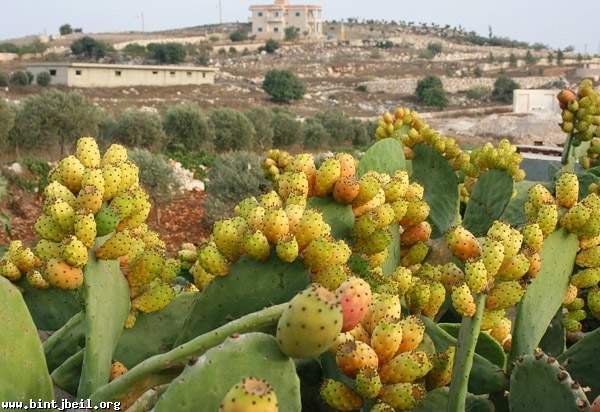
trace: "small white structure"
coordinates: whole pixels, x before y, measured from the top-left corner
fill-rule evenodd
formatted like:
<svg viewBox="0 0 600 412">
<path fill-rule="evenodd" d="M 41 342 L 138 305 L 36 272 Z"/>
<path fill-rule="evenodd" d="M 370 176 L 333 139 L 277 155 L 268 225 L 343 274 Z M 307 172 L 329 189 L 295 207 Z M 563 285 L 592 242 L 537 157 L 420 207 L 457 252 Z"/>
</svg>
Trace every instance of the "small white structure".
<svg viewBox="0 0 600 412">
<path fill-rule="evenodd" d="M 559 91 L 560 90 L 546 89 L 516 89 L 513 93 L 513 113 L 521 113 L 560 112 L 560 108 L 556 97 Z"/>
<path fill-rule="evenodd" d="M 252 14 L 249 20 L 252 25 L 252 34 L 258 39 L 270 39 L 283 40 L 285 37 L 285 29 L 291 27 L 298 29 L 299 35 L 309 38 L 318 39 L 322 37 L 323 32 L 322 13 L 322 9 L 320 5 L 299 4 L 295 5 L 289 4 L 287 0 L 275 0 L 273 4 L 257 5 L 251 5 L 250 10 Z"/>
<path fill-rule="evenodd" d="M 171 86 L 213 84 L 215 80 L 215 76 L 217 69 L 205 67 L 187 66 L 164 66 L 109 64 L 75 63 L 36 63 L 28 66 L 27 70 L 35 76 L 42 72 L 48 72 L 52 79 L 51 83 L 61 85 L 84 88 L 93 87 L 118 87 L 141 86 Z"/>
<path fill-rule="evenodd" d="M 575 69 L 575 77 L 580 79 L 587 78 L 593 79 L 595 81 L 600 81 L 600 63 L 596 63 L 592 62 L 593 63 L 585 63 L 582 68 Z"/>
</svg>

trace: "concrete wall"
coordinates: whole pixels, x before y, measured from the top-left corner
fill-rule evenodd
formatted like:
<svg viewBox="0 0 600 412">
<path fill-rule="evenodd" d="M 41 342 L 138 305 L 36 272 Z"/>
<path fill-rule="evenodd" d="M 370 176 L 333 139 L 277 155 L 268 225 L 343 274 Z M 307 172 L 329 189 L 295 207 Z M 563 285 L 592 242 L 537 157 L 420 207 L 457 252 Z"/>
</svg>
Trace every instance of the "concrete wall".
<svg viewBox="0 0 600 412">
<path fill-rule="evenodd" d="M 518 113 L 554 112 L 560 112 L 560 108 L 556 97 L 559 91 L 560 90 L 542 90 L 538 89 L 530 90 L 518 89 L 513 91 L 513 112 Z"/>
<path fill-rule="evenodd" d="M 581 79 L 586 78 L 590 78 L 594 80 L 595 81 L 599 81 L 600 79 L 600 68 L 578 68 L 580 69 L 576 69 L 574 74 L 575 76 L 576 77 Z"/>
<path fill-rule="evenodd" d="M 40 72 L 48 72 L 51 76 L 51 84 L 58 85 L 68 85 L 68 66 L 58 66 L 54 67 L 50 66 L 30 66 L 26 69 L 33 74 L 35 79 Z"/>
</svg>

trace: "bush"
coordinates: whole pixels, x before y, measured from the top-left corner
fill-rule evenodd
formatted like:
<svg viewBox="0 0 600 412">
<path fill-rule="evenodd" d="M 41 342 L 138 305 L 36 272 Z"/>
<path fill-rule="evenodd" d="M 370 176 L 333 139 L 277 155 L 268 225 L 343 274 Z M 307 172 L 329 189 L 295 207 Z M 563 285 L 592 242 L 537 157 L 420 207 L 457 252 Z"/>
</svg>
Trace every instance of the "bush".
<svg viewBox="0 0 600 412">
<path fill-rule="evenodd" d="M 50 85 L 52 79 L 50 74 L 46 70 L 42 72 L 38 73 L 36 77 L 36 83 L 40 86 L 45 87 L 49 85 Z"/>
<path fill-rule="evenodd" d="M 4 100 L 0 98 L 0 148 L 5 148 L 8 143 L 9 132 L 13 128 L 15 120 L 15 113 L 14 109 L 11 104 Z"/>
<path fill-rule="evenodd" d="M 256 133 L 255 140 L 255 149 L 264 150 L 271 148 L 273 144 L 273 137 L 274 133 L 272 124 L 273 120 L 273 113 L 269 108 L 261 107 L 257 107 L 245 112 L 246 117 L 252 122 Z"/>
<path fill-rule="evenodd" d="M 274 69 L 268 71 L 262 84 L 262 88 L 271 96 L 273 101 L 280 102 L 289 102 L 293 100 L 300 100 L 304 95 L 305 90 L 304 85 L 300 79 L 288 70 L 282 70 Z"/>
<path fill-rule="evenodd" d="M 511 53 L 509 57 L 509 63 L 510 67 L 517 67 L 518 64 L 518 60 L 514 53 Z"/>
<path fill-rule="evenodd" d="M 25 73 L 27 77 L 28 85 L 32 84 L 32 83 L 34 79 L 34 74 L 29 71 L 25 71 Z"/>
<path fill-rule="evenodd" d="M 293 145 L 301 142 L 303 138 L 303 126 L 300 121 L 296 120 L 295 116 L 288 112 L 281 110 L 274 113 L 272 125 L 273 125 L 273 147 L 284 147 Z"/>
<path fill-rule="evenodd" d="M 480 100 L 482 100 L 486 98 L 491 94 L 491 90 L 489 87 L 483 86 L 475 86 L 467 90 L 466 95 L 469 99 Z"/>
<path fill-rule="evenodd" d="M 525 57 L 525 62 L 526 60 L 527 65 L 534 65 L 538 62 L 538 58 L 534 57 L 532 53 L 528 50 Z"/>
<path fill-rule="evenodd" d="M 101 116 L 100 110 L 90 101 L 80 94 L 75 92 L 65 93 L 54 89 L 26 98 L 18 108 L 15 120 L 15 125 L 10 134 L 11 146 L 17 149 L 48 149 L 59 146 L 62 154 L 81 136 L 95 136 L 98 132 L 98 126 Z"/>
<path fill-rule="evenodd" d="M 12 43 L 0 43 L 0 52 L 3 53 L 19 53 L 20 51 L 19 47 L 16 45 Z"/>
<path fill-rule="evenodd" d="M 446 108 L 448 104 L 448 100 L 441 81 L 437 76 L 428 76 L 418 81 L 415 93 L 417 100 L 424 105 L 429 106 L 436 107 L 440 109 Z"/>
<path fill-rule="evenodd" d="M 219 150 L 233 150 L 248 149 L 253 147 L 255 140 L 255 130 L 252 123 L 243 113 L 231 109 L 222 108 L 218 109 L 214 109 L 209 112 L 209 116 L 214 126 L 215 132 L 215 147 Z"/>
<path fill-rule="evenodd" d="M 275 52 L 280 46 L 278 42 L 274 39 L 270 39 L 266 41 L 264 46 L 262 46 L 257 50 L 261 51 L 265 51 L 270 54 Z"/>
<path fill-rule="evenodd" d="M 215 159 L 215 155 L 204 150 L 198 151 L 191 151 L 181 144 L 177 144 L 171 146 L 167 152 L 167 155 L 171 158 L 181 163 L 184 168 L 193 172 L 196 179 L 206 179 L 206 172 L 207 168 L 211 167 Z"/>
<path fill-rule="evenodd" d="M 364 122 L 357 119 L 352 119 L 352 142 L 353 146 L 358 147 L 366 147 L 370 145 L 374 140 L 375 130 L 378 126 L 377 122 L 370 121 L 368 122 Z"/>
<path fill-rule="evenodd" d="M 161 154 L 156 154 L 144 149 L 134 148 L 128 150 L 128 157 L 139 167 L 139 175 L 140 183 L 148 192 L 154 203 L 163 203 L 172 200 L 173 194 L 179 190 L 180 186 L 174 174 L 171 166 L 167 157 Z"/>
<path fill-rule="evenodd" d="M 311 149 L 315 149 L 322 148 L 330 144 L 331 137 L 326 129 L 323 125 L 318 119 L 314 118 L 310 118 L 306 120 L 303 128 L 304 132 L 304 148 Z"/>
<path fill-rule="evenodd" d="M 64 36 L 65 35 L 71 34 L 73 31 L 72 26 L 69 24 L 62 24 L 59 29 L 59 33 Z"/>
<path fill-rule="evenodd" d="M 248 35 L 247 32 L 238 30 L 231 33 L 230 33 L 229 37 L 232 42 L 237 42 L 244 41 L 248 39 Z"/>
<path fill-rule="evenodd" d="M 507 103 L 511 103 L 513 100 L 513 90 L 520 88 L 519 84 L 509 77 L 505 75 L 500 75 L 494 83 L 494 87 L 492 93 L 492 98 L 497 101 Z"/>
<path fill-rule="evenodd" d="M 261 195 L 262 189 L 268 187 L 268 182 L 265 178 L 261 165 L 261 156 L 250 152 L 241 151 L 223 154 L 217 157 L 208 174 L 208 182 L 206 187 L 207 195 L 205 202 L 206 213 L 205 217 L 206 223 L 210 224 L 219 219 L 229 217 L 234 206 L 245 197 Z"/>
<path fill-rule="evenodd" d="M 353 128 L 351 120 L 342 112 L 331 109 L 319 113 L 315 116 L 321 123 L 330 135 L 332 144 L 339 145 L 351 140 L 353 136 Z"/>
<path fill-rule="evenodd" d="M 474 69 L 473 73 L 475 77 L 480 78 L 483 76 L 483 72 L 481 68 L 478 66 Z"/>
<path fill-rule="evenodd" d="M 0 87 L 7 87 L 9 84 L 9 79 L 7 74 L 3 72 L 0 72 Z"/>
<path fill-rule="evenodd" d="M 157 61 L 162 64 L 176 64 L 180 63 L 184 61 L 186 56 L 186 51 L 182 44 L 176 43 L 166 43 L 162 44 L 156 43 L 150 43 L 147 47 L 148 52 L 150 58 Z"/>
<path fill-rule="evenodd" d="M 122 144 L 133 147 L 162 149 L 167 139 L 163 130 L 161 117 L 158 114 L 139 110 L 127 110 L 118 117 L 116 127 L 114 131 L 114 139 Z"/>
<path fill-rule="evenodd" d="M 11 74 L 9 81 L 10 86 L 25 86 L 29 85 L 29 78 L 26 72 L 24 71 L 16 71 Z"/>
<path fill-rule="evenodd" d="M 443 47 L 441 43 L 433 42 L 432 43 L 428 43 L 427 48 L 428 51 L 434 56 L 442 53 L 443 49 Z"/>
<path fill-rule="evenodd" d="M 146 55 L 147 51 L 146 47 L 140 44 L 136 43 L 130 43 L 125 46 L 122 50 L 123 53 L 131 57 L 143 57 Z"/>
<path fill-rule="evenodd" d="M 286 27 L 285 30 L 285 40 L 290 41 L 294 40 L 298 38 L 300 33 L 300 29 L 296 27 L 290 26 L 292 27 Z"/>
<path fill-rule="evenodd" d="M 379 41 L 376 43 L 376 47 L 383 49 L 388 49 L 393 48 L 394 44 L 393 42 L 389 40 L 384 40 L 386 41 Z"/>
<path fill-rule="evenodd" d="M 214 127 L 205 114 L 194 104 L 182 104 L 169 107 L 165 115 L 164 124 L 164 128 L 169 140 L 170 144 L 180 144 L 190 150 L 208 149 L 212 148 L 215 137 Z"/>
<path fill-rule="evenodd" d="M 89 36 L 85 36 L 71 43 L 71 50 L 74 55 L 88 58 L 99 59 L 105 56 L 108 51 L 109 51 L 110 47 L 107 43 L 100 41 L 96 40 Z"/>
</svg>

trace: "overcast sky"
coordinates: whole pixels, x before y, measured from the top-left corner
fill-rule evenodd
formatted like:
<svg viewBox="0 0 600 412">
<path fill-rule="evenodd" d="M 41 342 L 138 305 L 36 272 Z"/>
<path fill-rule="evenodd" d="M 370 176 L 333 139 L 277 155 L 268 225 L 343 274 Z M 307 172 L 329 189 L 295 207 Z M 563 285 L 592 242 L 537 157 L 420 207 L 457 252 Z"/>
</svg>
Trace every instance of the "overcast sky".
<svg viewBox="0 0 600 412">
<path fill-rule="evenodd" d="M 371 0 L 314 0 L 323 6 L 325 19 L 337 19 L 351 17 L 388 19 L 456 25 L 487 35 L 489 25 L 493 30 L 494 34 L 532 42 L 542 42 L 555 47 L 575 46 L 582 52 L 586 46 L 589 53 L 600 53 L 600 0 L 558 1 L 554 0 Z M 56 33 L 61 24 L 67 22 L 88 32 L 141 30 L 140 15 L 143 11 L 146 30 L 158 30 L 192 26 L 219 22 L 219 0 L 38 0 L 20 1 L 0 0 L 0 40 L 38 33 Z M 249 5 L 255 3 L 269 3 L 269 0 L 222 0 L 223 21 L 247 21 Z M 305 1 L 296 0 L 299 4 Z"/>
</svg>

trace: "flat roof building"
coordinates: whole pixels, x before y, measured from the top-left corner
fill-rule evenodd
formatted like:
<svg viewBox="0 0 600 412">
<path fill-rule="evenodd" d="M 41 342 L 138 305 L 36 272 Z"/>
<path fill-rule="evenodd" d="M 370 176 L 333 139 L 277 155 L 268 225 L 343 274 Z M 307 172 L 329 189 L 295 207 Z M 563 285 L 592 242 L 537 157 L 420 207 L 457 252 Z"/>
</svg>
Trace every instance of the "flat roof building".
<svg viewBox="0 0 600 412">
<path fill-rule="evenodd" d="M 271 39 L 281 40 L 285 39 L 285 29 L 292 27 L 296 28 L 300 37 L 317 39 L 321 38 L 323 33 L 322 12 L 322 7 L 318 5 L 301 4 L 293 5 L 289 4 L 287 0 L 275 0 L 274 4 L 258 5 L 254 5 L 250 6 L 251 15 L 250 20 L 252 24 L 252 34 L 258 39 Z"/>
<path fill-rule="evenodd" d="M 141 86 L 171 86 L 213 84 L 215 80 L 215 76 L 217 69 L 205 67 L 189 66 L 169 66 L 110 64 L 76 63 L 37 63 L 28 65 L 27 69 L 35 76 L 42 72 L 48 72 L 51 77 L 51 84 L 82 88 L 91 87 L 118 87 Z"/>
</svg>

